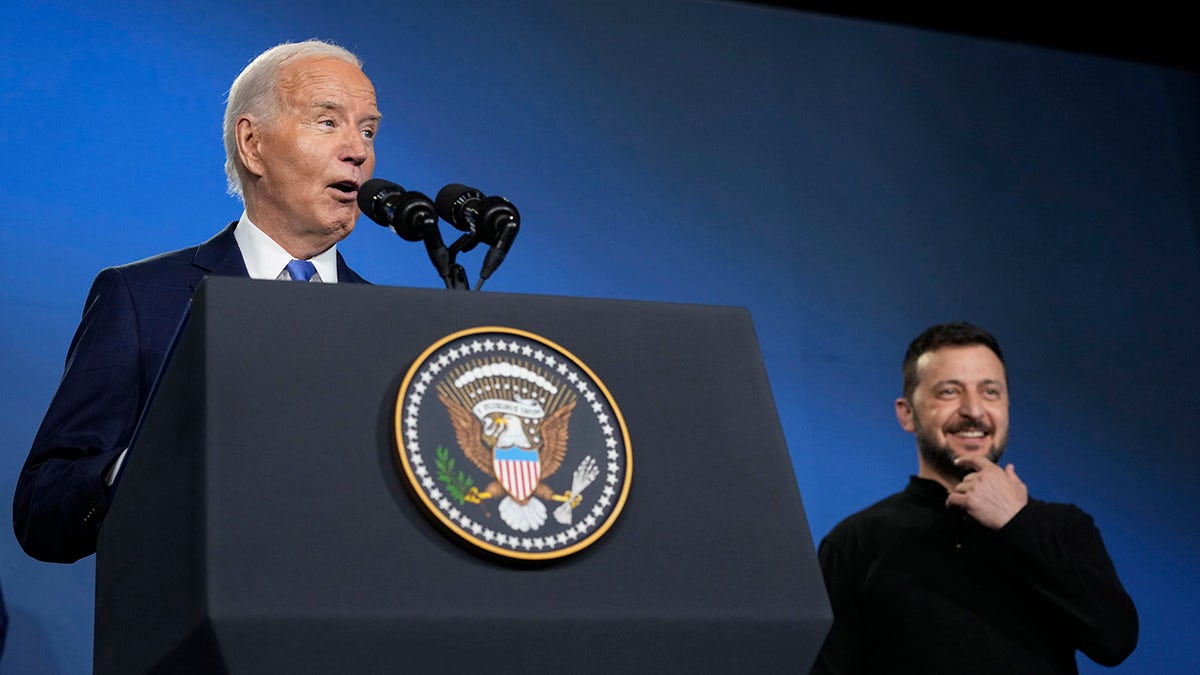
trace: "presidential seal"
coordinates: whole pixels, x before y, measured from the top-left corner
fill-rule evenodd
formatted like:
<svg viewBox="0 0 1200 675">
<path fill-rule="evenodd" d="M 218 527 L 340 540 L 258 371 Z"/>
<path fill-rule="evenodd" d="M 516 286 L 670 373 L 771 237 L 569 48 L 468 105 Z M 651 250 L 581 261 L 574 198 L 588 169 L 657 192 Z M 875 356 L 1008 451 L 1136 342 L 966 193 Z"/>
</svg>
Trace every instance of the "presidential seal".
<svg viewBox="0 0 1200 675">
<path fill-rule="evenodd" d="M 607 388 L 585 364 L 561 346 L 537 335 L 512 328 L 480 327 L 454 333 L 429 346 L 406 373 L 397 399 L 395 426 L 400 462 L 414 494 L 433 517 L 471 545 L 508 558 L 538 560 L 561 558 L 590 546 L 608 531 L 624 506 L 630 488 L 632 460 L 627 428 Z"/>
</svg>

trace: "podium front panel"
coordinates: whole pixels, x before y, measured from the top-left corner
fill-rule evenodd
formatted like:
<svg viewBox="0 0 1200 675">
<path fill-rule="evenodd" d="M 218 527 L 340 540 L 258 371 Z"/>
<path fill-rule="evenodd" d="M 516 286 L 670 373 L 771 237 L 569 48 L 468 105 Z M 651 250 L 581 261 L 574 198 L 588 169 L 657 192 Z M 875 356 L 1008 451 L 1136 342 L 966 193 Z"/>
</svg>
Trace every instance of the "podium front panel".
<svg viewBox="0 0 1200 675">
<path fill-rule="evenodd" d="M 739 308 L 521 295 L 210 278 L 201 289 L 138 435 L 101 537 L 97 569 L 97 672 L 131 672 L 188 663 L 231 672 L 429 671 L 457 663 L 507 672 L 526 671 L 531 663 L 586 673 L 684 667 L 709 672 L 763 667 L 807 670 L 829 626 L 830 613 L 792 468 L 749 313 Z M 449 536 L 413 499 L 399 466 L 394 419 L 399 384 L 418 354 L 449 333 L 480 326 L 502 326 L 535 333 L 570 349 L 602 380 L 623 413 L 631 440 L 633 480 L 628 501 L 612 529 L 591 546 L 559 561 L 520 565 L 481 554 Z"/>
</svg>

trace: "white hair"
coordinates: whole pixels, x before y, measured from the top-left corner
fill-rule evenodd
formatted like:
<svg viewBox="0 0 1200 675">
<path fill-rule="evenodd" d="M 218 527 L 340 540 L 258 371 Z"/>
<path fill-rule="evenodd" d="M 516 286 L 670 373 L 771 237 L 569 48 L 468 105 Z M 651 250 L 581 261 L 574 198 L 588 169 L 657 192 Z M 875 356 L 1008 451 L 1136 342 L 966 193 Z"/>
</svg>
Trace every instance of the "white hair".
<svg viewBox="0 0 1200 675">
<path fill-rule="evenodd" d="M 226 157 L 225 166 L 229 195 L 243 199 L 236 134 L 236 124 L 239 117 L 249 114 L 264 122 L 271 122 L 279 114 L 280 102 L 277 91 L 280 72 L 288 63 L 301 59 L 319 57 L 337 58 L 361 67 L 362 61 L 350 51 L 336 44 L 313 39 L 297 43 L 284 43 L 266 50 L 251 61 L 235 79 L 229 90 L 223 124 L 223 133 Z"/>
</svg>

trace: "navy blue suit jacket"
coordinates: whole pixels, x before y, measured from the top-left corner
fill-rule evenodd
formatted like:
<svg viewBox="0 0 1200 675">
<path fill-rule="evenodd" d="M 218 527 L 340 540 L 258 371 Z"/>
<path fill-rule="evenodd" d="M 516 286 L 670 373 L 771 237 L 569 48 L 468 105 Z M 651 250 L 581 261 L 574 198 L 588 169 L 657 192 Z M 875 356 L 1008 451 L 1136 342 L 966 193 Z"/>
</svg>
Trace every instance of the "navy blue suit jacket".
<svg viewBox="0 0 1200 675">
<path fill-rule="evenodd" d="M 95 552 L 99 527 L 109 508 L 111 492 L 104 477 L 130 440 L 195 289 L 207 275 L 249 276 L 234 236 L 235 222 L 201 245 L 100 271 L 89 293 L 81 322 L 70 345 L 63 375 L 19 477 L 14 497 L 13 516 L 15 533 L 23 549 L 34 558 L 51 562 L 72 562 Z M 349 268 L 338 253 L 338 282 L 367 283 Z"/>
</svg>

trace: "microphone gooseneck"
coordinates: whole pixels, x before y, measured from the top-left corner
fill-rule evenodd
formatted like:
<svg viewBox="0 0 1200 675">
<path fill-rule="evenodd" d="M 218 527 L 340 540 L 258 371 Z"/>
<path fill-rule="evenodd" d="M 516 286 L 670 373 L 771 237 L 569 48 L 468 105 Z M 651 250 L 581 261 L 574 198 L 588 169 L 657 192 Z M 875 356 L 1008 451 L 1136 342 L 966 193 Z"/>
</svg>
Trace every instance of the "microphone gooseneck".
<svg viewBox="0 0 1200 675">
<path fill-rule="evenodd" d="M 519 230 L 520 224 L 519 212 L 513 204 L 503 197 L 486 195 L 479 190 L 462 184 L 455 183 L 444 186 L 437 194 L 436 207 L 439 216 L 454 227 L 467 233 L 450 248 L 454 252 L 469 250 L 477 243 L 481 242 L 489 245 L 475 290 L 479 290 L 485 282 L 504 260 Z"/>
<path fill-rule="evenodd" d="M 419 192 L 405 190 L 401 185 L 375 177 L 359 187 L 357 202 L 362 212 L 378 224 L 392 229 L 406 241 L 422 241 L 446 288 L 470 290 L 465 271 L 456 261 L 458 253 L 469 251 L 482 242 L 488 246 L 474 291 L 479 289 L 504 260 L 520 229 L 520 216 L 515 206 L 503 197 L 486 195 L 481 190 L 457 183 L 446 185 L 438 193 L 435 202 Z M 438 225 L 439 217 L 463 233 L 449 248 L 443 242 Z"/>
<path fill-rule="evenodd" d="M 433 201 L 420 192 L 405 190 L 402 186 L 383 179 L 376 178 L 367 181 L 359 188 L 357 201 L 362 212 L 381 226 L 390 227 L 402 238 L 410 242 L 422 241 L 430 259 L 447 288 L 457 287 L 453 260 L 444 243 L 437 225 L 438 219 Z"/>
</svg>

